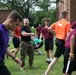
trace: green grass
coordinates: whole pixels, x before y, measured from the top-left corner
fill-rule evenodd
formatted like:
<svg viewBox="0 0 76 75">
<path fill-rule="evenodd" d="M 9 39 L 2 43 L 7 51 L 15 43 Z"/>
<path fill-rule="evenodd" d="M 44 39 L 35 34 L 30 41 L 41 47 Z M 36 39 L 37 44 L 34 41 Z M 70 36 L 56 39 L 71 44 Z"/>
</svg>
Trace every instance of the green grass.
<svg viewBox="0 0 76 75">
<path fill-rule="evenodd" d="M 25 70 L 21 71 L 19 67 L 9 56 L 8 60 L 7 58 L 5 59 L 6 65 L 12 74 L 13 75 L 42 75 L 45 71 L 48 66 L 49 65 L 45 62 L 46 60 L 46 54 L 44 50 L 44 45 L 40 50 L 44 53 L 41 55 L 39 55 L 35 52 L 34 62 L 33 65 L 39 67 L 35 69 L 30 69 L 28 63 L 28 57 L 27 55 L 26 60 L 25 64 L 26 64 L 24 67 Z M 50 75 L 63 75 L 62 72 L 63 61 L 63 57 L 60 57 L 59 61 L 57 63 L 53 68 L 49 74 Z M 9 50 L 13 48 L 12 42 L 10 42 L 10 45 Z M 55 51 L 55 49 L 56 47 L 54 45 L 53 55 Z M 18 53 L 17 57 L 19 57 L 20 59 L 20 54 Z"/>
</svg>

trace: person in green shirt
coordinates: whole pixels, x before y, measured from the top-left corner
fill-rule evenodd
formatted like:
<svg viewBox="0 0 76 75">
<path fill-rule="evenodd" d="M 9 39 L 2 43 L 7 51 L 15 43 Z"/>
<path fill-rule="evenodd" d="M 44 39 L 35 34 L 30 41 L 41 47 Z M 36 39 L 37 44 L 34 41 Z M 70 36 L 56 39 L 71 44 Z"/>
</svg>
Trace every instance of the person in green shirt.
<svg viewBox="0 0 76 75">
<path fill-rule="evenodd" d="M 42 54 L 41 50 L 40 52 L 39 49 L 40 48 L 43 46 L 43 40 L 41 40 L 37 38 L 33 37 L 34 43 L 32 40 L 31 42 L 36 52 L 38 52 L 38 54 Z"/>
</svg>

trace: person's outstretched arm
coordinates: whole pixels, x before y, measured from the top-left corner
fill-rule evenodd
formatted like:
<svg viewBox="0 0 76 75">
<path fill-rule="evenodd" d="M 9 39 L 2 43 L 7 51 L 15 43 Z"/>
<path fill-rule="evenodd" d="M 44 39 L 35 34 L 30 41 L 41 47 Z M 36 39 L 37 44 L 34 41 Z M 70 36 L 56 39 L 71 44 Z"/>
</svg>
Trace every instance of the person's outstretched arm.
<svg viewBox="0 0 76 75">
<path fill-rule="evenodd" d="M 14 53 L 13 55 L 8 49 L 6 53 L 6 54 L 12 58 L 17 64 L 19 64 L 20 67 L 22 63 L 22 62 L 19 58 L 15 57 Z"/>
</svg>

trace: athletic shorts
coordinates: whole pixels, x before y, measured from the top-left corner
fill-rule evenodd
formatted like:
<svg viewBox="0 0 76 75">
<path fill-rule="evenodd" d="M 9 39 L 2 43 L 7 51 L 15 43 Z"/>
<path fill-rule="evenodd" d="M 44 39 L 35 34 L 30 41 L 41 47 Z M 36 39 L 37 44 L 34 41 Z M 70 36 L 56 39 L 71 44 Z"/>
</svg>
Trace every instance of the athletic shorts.
<svg viewBox="0 0 76 75">
<path fill-rule="evenodd" d="M 45 39 L 45 51 L 52 50 L 53 52 L 53 39 Z"/>
<path fill-rule="evenodd" d="M 14 48 L 18 48 L 20 43 L 20 39 L 16 37 L 13 37 L 12 41 L 13 41 Z"/>
<path fill-rule="evenodd" d="M 74 71 L 76 71 L 76 50 L 74 50 L 74 54 L 75 52 L 74 56 L 74 60 L 70 62 L 70 63 L 67 73 L 69 74 L 70 74 Z M 63 73 L 66 73 L 66 72 L 68 61 L 70 50 L 70 48 L 65 48 L 64 57 L 64 62 Z"/>
<path fill-rule="evenodd" d="M 65 41 L 60 39 L 58 39 L 56 38 L 55 42 L 57 49 L 56 47 L 56 51 L 54 57 L 60 58 L 59 57 L 62 55 L 60 54 L 64 54 L 65 48 L 64 44 L 65 46 Z"/>
<path fill-rule="evenodd" d="M 0 60 L 0 75 L 11 75 L 9 71 L 5 65 L 3 61 L 2 63 Z"/>
</svg>

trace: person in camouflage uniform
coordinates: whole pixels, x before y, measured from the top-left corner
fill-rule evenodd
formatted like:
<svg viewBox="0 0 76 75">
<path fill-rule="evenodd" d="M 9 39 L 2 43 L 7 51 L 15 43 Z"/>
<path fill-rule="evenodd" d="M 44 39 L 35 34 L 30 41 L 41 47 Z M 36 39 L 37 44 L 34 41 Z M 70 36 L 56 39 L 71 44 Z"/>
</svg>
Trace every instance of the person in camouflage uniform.
<svg viewBox="0 0 76 75">
<path fill-rule="evenodd" d="M 24 26 L 22 26 L 21 30 L 20 28 L 21 40 L 20 49 L 21 61 L 22 61 L 21 70 L 22 70 L 25 64 L 25 59 L 27 54 L 29 58 L 29 67 L 32 67 L 34 56 L 34 50 L 33 46 L 30 41 L 34 39 L 31 38 L 32 35 L 34 35 L 34 33 L 31 33 L 31 31 L 29 27 L 28 28 L 29 23 L 29 19 L 27 18 L 25 18 L 24 21 Z"/>
</svg>

